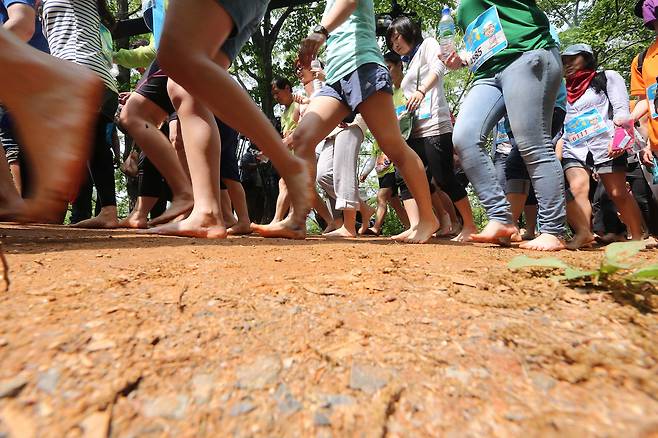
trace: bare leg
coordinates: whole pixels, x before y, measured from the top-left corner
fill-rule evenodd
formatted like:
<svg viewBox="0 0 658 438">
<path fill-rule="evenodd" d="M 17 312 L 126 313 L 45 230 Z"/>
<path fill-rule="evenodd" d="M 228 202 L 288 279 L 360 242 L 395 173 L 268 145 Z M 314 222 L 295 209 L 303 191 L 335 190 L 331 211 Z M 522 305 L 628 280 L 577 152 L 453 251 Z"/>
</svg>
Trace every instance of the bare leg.
<svg viewBox="0 0 658 438">
<path fill-rule="evenodd" d="M 56 221 L 60 220 L 69 200 L 75 196 L 85 169 L 85 164 L 89 153 L 103 89 L 100 79 L 86 68 L 54 58 L 28 46 L 5 30 L 0 28 L 0 91 L 0 98 L 13 114 L 16 122 L 17 130 L 29 159 L 33 164 L 35 183 L 34 198 L 25 202 L 27 207 L 16 213 L 16 217 L 26 221 Z"/>
<path fill-rule="evenodd" d="M 190 211 L 193 205 L 192 188 L 189 180 L 171 144 L 159 127 L 165 121 L 167 116 L 166 112 L 153 102 L 137 93 L 133 93 L 121 113 L 120 122 L 148 157 L 167 182 L 172 192 L 172 201 L 170 207 L 161 215 L 151 221 L 148 225 L 156 225 L 168 222 L 177 217 Z"/>
<path fill-rule="evenodd" d="M 524 193 L 507 193 L 506 195 L 507 199 L 510 204 L 512 215 L 515 224 L 518 228 L 518 220 L 523 210 L 525 203 L 527 199 L 528 195 Z M 519 232 L 512 236 L 512 241 L 519 242 L 523 240 Z"/>
<path fill-rule="evenodd" d="M 159 53 L 159 59 L 163 68 L 186 90 L 203 101 L 217 117 L 236 130 L 249 137 L 272 161 L 277 170 L 290 188 L 291 202 L 294 207 L 294 225 L 298 235 L 305 235 L 305 221 L 311 202 L 309 189 L 312 181 L 303 162 L 289 153 L 278 133 L 245 91 L 237 84 L 226 70 L 227 64 L 219 65 L 217 54 L 223 43 L 227 40 L 234 28 L 234 23 L 225 9 L 212 0 L 199 0 L 191 3 L 183 0 L 172 0 L 168 9 L 166 23 L 161 42 Z"/>
<path fill-rule="evenodd" d="M 382 151 L 393 161 L 403 177 L 418 206 L 419 216 L 419 221 L 412 231 L 403 241 L 410 243 L 423 243 L 428 241 L 440 226 L 433 211 L 430 197 L 429 188 L 422 163 L 418 155 L 403 141 L 399 128 L 392 101 L 392 96 L 383 92 L 377 92 L 371 96 L 359 106 L 359 110 L 371 131 L 381 147 Z"/>
<path fill-rule="evenodd" d="M 77 228 L 100 229 L 111 229 L 119 227 L 119 222 L 117 218 L 117 209 L 116 205 L 107 205 L 109 206 L 102 207 L 98 215 L 89 219 L 83 220 L 71 226 Z"/>
<path fill-rule="evenodd" d="M 228 228 L 233 226 L 237 221 L 233 213 L 233 208 L 231 200 L 229 193 L 227 189 L 221 189 L 220 193 L 222 212 L 223 219 L 226 227 Z"/>
<path fill-rule="evenodd" d="M 248 211 L 245 192 L 241 183 L 237 181 L 226 179 L 225 182 L 234 208 L 237 216 L 237 222 L 227 230 L 229 235 L 242 235 L 251 233 L 251 229 L 250 225 L 251 223 Z"/>
<path fill-rule="evenodd" d="M 280 178 L 279 183 L 279 192 L 276 203 L 276 207 L 275 214 L 270 224 L 274 224 L 282 221 L 287 217 L 290 206 L 287 187 L 284 180 Z"/>
<path fill-rule="evenodd" d="M 398 196 L 393 196 L 389 201 L 389 205 L 393 208 L 402 224 L 407 228 L 410 227 L 410 221 L 405 209 L 404 208 L 400 199 Z"/>
<path fill-rule="evenodd" d="M 129 228 L 142 229 L 147 228 L 147 222 L 148 214 L 158 201 L 158 198 L 154 197 L 139 196 L 133 209 L 126 218 L 118 222 L 118 228 Z"/>
<path fill-rule="evenodd" d="M 454 204 L 459 211 L 463 220 L 463 226 L 460 232 L 452 241 L 465 242 L 469 241 L 471 236 L 477 232 L 477 227 L 474 222 L 473 215 L 470 203 L 468 196 L 467 196 L 455 202 Z"/>
<path fill-rule="evenodd" d="M 359 210 L 361 214 L 362 220 L 362 224 L 359 230 L 358 229 L 358 234 L 364 234 L 369 227 L 370 219 L 377 210 L 369 205 L 366 201 L 361 200 Z"/>
<path fill-rule="evenodd" d="M 12 219 L 23 210 L 25 206 L 24 201 L 17 191 L 13 181 L 12 176 L 9 170 L 9 166 L 6 161 L 6 157 L 3 151 L 0 155 L 0 219 Z"/>
<path fill-rule="evenodd" d="M 227 234 L 222 215 L 220 195 L 220 178 L 219 174 L 220 154 L 220 142 L 219 131 L 213 116 L 202 104 L 170 79 L 168 86 L 168 90 L 178 114 L 184 140 L 184 145 L 192 180 L 192 186 L 194 197 L 194 206 L 190 215 L 180 222 L 163 225 L 150 229 L 149 232 L 160 234 L 208 238 L 225 238 Z"/>
<path fill-rule="evenodd" d="M 375 223 L 370 229 L 374 235 L 380 235 L 387 211 L 387 205 L 390 200 L 392 196 L 393 190 L 389 188 L 379 188 L 377 195 L 377 206 Z"/>
<path fill-rule="evenodd" d="M 526 229 L 525 233 L 521 236 L 523 240 L 529 240 L 534 239 L 536 234 L 537 220 L 537 215 L 538 209 L 537 205 L 525 205 L 524 208 L 524 212 L 526 225 Z"/>
<path fill-rule="evenodd" d="M 10 162 L 9 167 L 14 184 L 18 193 L 22 195 L 23 194 L 22 187 L 22 183 L 20 163 L 17 161 L 15 161 L 11 163 Z"/>
<path fill-rule="evenodd" d="M 435 213 L 440 224 L 440 227 L 436 234 L 437 237 L 444 237 L 450 234 L 452 230 L 452 223 L 449 214 L 444 206 L 442 198 L 440 194 L 441 190 L 440 189 L 431 194 L 432 203 Z"/>
<path fill-rule="evenodd" d="M 356 233 L 356 210 L 350 209 L 342 209 L 343 215 L 343 225 L 337 229 L 333 231 L 323 234 L 323 236 L 330 238 L 355 238 L 357 234 Z"/>
<path fill-rule="evenodd" d="M 623 222 L 628 228 L 630 240 L 643 240 L 642 214 L 637 203 L 633 197 L 628 191 L 626 187 L 626 178 L 625 173 L 619 172 L 600 175 L 602 181 L 609 196 L 617 208 Z"/>
<path fill-rule="evenodd" d="M 568 244 L 568 249 L 577 249 L 585 246 L 589 246 L 595 240 L 591 230 L 591 219 L 592 211 L 589 199 L 590 181 L 589 173 L 584 168 L 575 168 L 568 168 L 565 172 L 565 176 L 569 184 L 574 200 L 567 202 L 567 215 L 568 221 L 575 233 L 572 239 Z"/>
<path fill-rule="evenodd" d="M 452 226 L 452 233 L 458 233 L 459 219 L 457 216 L 455 208 L 453 203 L 447 194 L 443 190 L 439 190 L 438 193 L 441 198 L 442 203 L 444 207 L 449 215 Z M 471 218 L 472 220 L 472 213 Z M 470 203 L 469 206 L 470 209 Z"/>
</svg>

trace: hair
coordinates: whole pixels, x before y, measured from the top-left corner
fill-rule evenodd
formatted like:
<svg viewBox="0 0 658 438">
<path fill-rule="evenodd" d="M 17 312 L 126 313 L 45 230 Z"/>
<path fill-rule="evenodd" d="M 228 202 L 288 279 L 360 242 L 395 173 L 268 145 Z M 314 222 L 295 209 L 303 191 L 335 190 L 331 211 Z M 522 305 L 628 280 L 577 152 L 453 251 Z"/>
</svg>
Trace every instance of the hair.
<svg viewBox="0 0 658 438">
<path fill-rule="evenodd" d="M 384 56 L 384 60 L 388 62 L 391 62 L 397 65 L 398 64 L 402 62 L 401 59 L 400 55 L 392 51 L 388 51 Z"/>
<path fill-rule="evenodd" d="M 407 43 L 413 47 L 415 47 L 421 43 L 424 39 L 422 35 L 420 25 L 416 22 L 412 21 L 408 16 L 400 16 L 391 23 L 387 29 L 386 34 L 386 42 L 389 49 L 392 50 L 392 37 L 394 32 L 397 32 Z"/>
<path fill-rule="evenodd" d="M 286 78 L 281 77 L 272 81 L 272 85 L 274 85 L 277 89 L 284 90 L 287 86 L 292 92 L 292 85 L 290 81 Z"/>
<path fill-rule="evenodd" d="M 140 47 L 148 46 L 150 42 L 144 39 L 139 39 L 134 41 L 130 44 L 130 48 L 133 49 Z"/>
<path fill-rule="evenodd" d="M 606 93 L 607 85 L 607 78 L 604 71 L 600 71 L 595 75 L 590 84 L 590 87 L 598 94 Z M 597 56 L 587 53 L 579 53 L 586 60 L 585 69 L 597 71 L 598 67 Z"/>
<path fill-rule="evenodd" d="M 101 22 L 108 30 L 113 31 L 116 26 L 116 20 L 109 8 L 106 0 L 97 0 L 97 7 Z"/>
</svg>

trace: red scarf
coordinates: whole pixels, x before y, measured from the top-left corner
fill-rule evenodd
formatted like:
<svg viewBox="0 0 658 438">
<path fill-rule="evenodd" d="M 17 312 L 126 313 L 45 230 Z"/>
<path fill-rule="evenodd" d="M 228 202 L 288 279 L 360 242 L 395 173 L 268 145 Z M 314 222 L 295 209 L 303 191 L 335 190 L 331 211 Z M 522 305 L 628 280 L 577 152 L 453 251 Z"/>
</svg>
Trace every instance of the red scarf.
<svg viewBox="0 0 658 438">
<path fill-rule="evenodd" d="M 581 70 L 566 78 L 567 98 L 568 103 L 572 104 L 580 98 L 585 93 L 596 74 L 596 71 L 592 70 Z"/>
</svg>

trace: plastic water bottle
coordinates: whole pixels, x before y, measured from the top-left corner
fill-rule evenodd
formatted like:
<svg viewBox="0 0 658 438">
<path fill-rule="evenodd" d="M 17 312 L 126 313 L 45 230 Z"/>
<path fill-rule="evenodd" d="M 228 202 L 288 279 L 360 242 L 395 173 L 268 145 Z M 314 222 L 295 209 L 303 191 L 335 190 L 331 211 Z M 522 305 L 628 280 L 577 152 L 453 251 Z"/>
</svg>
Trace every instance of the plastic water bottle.
<svg viewBox="0 0 658 438">
<path fill-rule="evenodd" d="M 441 56 L 445 58 L 455 51 L 455 24 L 451 15 L 451 11 L 449 7 L 445 5 L 442 12 L 442 16 L 438 26 L 438 34 L 441 51 Z"/>
<path fill-rule="evenodd" d="M 315 73 L 320 71 L 322 68 L 320 61 L 317 59 L 313 59 L 311 62 L 311 71 Z M 319 91 L 322 87 L 323 86 L 322 81 L 321 81 L 317 78 L 313 80 L 313 84 L 314 92 L 315 92 Z"/>
</svg>

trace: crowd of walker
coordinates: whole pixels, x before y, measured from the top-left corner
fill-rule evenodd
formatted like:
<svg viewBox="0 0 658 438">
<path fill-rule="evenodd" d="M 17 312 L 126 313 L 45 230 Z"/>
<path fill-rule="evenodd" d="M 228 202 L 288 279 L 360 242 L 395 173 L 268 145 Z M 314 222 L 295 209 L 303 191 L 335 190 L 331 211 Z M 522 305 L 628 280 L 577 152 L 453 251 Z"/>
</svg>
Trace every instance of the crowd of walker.
<svg viewBox="0 0 658 438">
<path fill-rule="evenodd" d="M 0 138 L 5 152 L 0 168 L 0 220 L 30 223 L 62 223 L 69 208 L 71 226 L 86 228 L 134 228 L 149 233 L 206 238 L 255 233 L 264 237 L 303 239 L 311 209 L 326 227 L 323 234 L 331 239 L 381 234 L 389 204 L 406 229 L 392 240 L 420 244 L 435 238 L 506 245 L 519 241 L 521 248 L 548 251 L 589 246 L 597 241 L 642 240 L 657 232 L 658 146 L 658 111 L 655 104 L 658 70 L 658 0 L 639 0 L 634 12 L 656 35 L 656 41 L 632 60 L 630 94 L 620 73 L 599 68 L 595 52 L 585 43 L 561 48 L 557 33 L 535 0 L 461 0 L 455 14 L 436 5 L 441 22 L 435 39 L 411 17 L 397 16 L 385 30 L 386 54 L 377 41 L 373 0 L 327 0 L 324 14 L 300 43 L 295 67 L 301 87 L 282 77 L 271 85 L 273 98 L 284 107 L 278 131 L 228 69 L 263 19 L 269 0 L 145 0 L 142 16 L 153 34 L 130 49 L 114 51 L 111 33 L 116 23 L 105 0 L 0 0 Z M 118 218 L 114 166 L 122 154 L 117 145 L 117 129 L 132 141 L 121 166 L 132 182 L 136 200 L 127 218 Z M 470 70 L 473 82 L 453 115 L 446 98 L 446 77 L 462 67 Z M 112 64 L 138 70 L 142 75 L 133 92 L 119 93 Z M 278 193 L 271 217 L 263 221 L 263 199 L 250 195 L 251 187 L 269 185 Z M 359 186 L 374 169 L 380 184 L 375 206 L 361 198 Z M 478 231 L 467 190 L 470 183 L 489 221 Z M 357 162 L 366 136 L 374 138 L 372 156 L 363 170 Z M 276 171 L 270 181 L 254 170 L 269 162 Z M 249 138 L 249 149 L 238 157 L 239 138 Z M 455 42 L 455 24 L 465 38 Z M 92 214 L 93 187 L 97 197 Z"/>
</svg>

